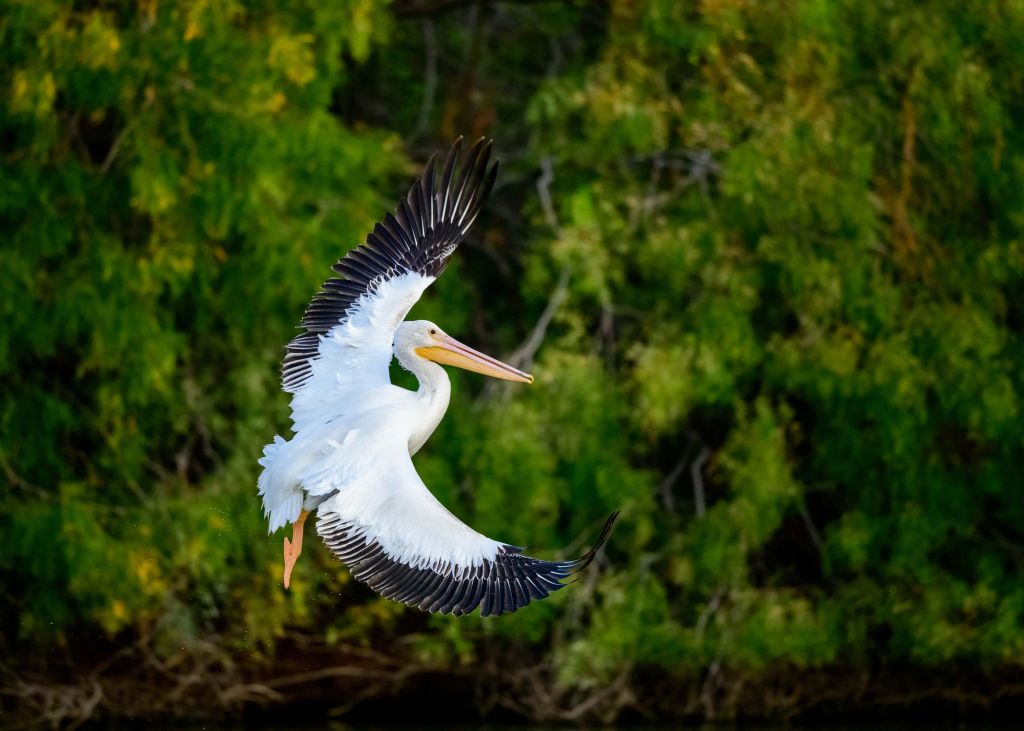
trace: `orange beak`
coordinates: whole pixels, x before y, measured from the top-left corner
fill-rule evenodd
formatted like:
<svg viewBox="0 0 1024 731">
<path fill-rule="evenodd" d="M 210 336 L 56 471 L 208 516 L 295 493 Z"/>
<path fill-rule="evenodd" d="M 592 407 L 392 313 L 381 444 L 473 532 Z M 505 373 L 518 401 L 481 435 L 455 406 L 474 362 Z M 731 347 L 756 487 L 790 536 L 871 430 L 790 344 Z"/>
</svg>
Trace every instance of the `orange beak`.
<svg viewBox="0 0 1024 731">
<path fill-rule="evenodd" d="M 533 376 L 473 349 L 446 335 L 438 335 L 436 346 L 415 348 L 415 353 L 426 359 L 444 365 L 449 365 L 496 378 L 524 383 L 533 383 Z"/>
</svg>

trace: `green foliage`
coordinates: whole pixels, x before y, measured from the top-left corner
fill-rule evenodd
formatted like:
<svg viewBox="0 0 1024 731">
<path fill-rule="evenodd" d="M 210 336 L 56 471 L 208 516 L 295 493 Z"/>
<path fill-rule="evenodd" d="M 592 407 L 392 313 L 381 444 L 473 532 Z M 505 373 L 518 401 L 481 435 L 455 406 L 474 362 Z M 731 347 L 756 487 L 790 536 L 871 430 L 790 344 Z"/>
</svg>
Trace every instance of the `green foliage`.
<svg viewBox="0 0 1024 731">
<path fill-rule="evenodd" d="M 275 654 L 287 630 L 315 634 L 327 643 L 384 644 L 429 668 L 458 672 L 492 653 L 512 652 L 553 662 L 556 688 L 580 693 L 647 669 L 684 683 L 714 671 L 756 681 L 784 669 L 864 668 L 879 658 L 914 668 L 1019 669 L 1024 652 L 1024 502 L 1020 494 L 1024 332 L 1024 74 L 1024 5 L 1018 2 L 699 2 L 488 4 L 417 20 L 383 0 L 70 4 L 8 0 L 0 11 L 0 211 L 5 275 L 0 288 L 0 581 L 11 601 L 1 630 L 24 658 L 83 634 L 152 638 L 159 653 L 213 640 L 245 665 Z M 531 364 L 538 381 L 531 389 L 484 385 L 474 376 L 454 375 L 454 404 L 416 465 L 437 496 L 476 528 L 514 544 L 579 551 L 611 509 L 625 510 L 604 559 L 571 589 L 504 620 L 430 618 L 370 596 L 309 539 L 290 593 L 280 590 L 280 536 L 267 539 L 254 488 L 260 447 L 289 423 L 276 367 L 301 311 L 337 256 L 355 244 L 409 182 L 425 151 L 486 131 L 506 164 L 492 203 L 445 276 L 415 312 L 489 352 L 511 352 L 551 302 L 555 312 Z M 435 79 L 421 67 L 435 53 Z"/>
</svg>

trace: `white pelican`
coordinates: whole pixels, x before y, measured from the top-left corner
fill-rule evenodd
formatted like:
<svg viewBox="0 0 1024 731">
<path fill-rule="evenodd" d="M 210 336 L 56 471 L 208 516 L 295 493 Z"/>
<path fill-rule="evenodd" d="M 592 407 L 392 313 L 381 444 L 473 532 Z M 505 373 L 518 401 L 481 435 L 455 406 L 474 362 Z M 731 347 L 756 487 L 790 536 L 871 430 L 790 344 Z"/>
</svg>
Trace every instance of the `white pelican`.
<svg viewBox="0 0 1024 731">
<path fill-rule="evenodd" d="M 332 268 L 343 277 L 327 280 L 307 308 L 300 326 L 306 331 L 289 342 L 282 369 L 283 389 L 292 394 L 293 437 L 287 441 L 278 436 L 264 449 L 258 486 L 271 532 L 292 522 L 293 539 L 284 538 L 284 586 L 288 588 L 293 567 L 300 553 L 304 520 L 311 511 L 318 510 L 317 533 L 354 576 L 385 597 L 431 612 L 466 614 L 480 606 L 482 617 L 511 612 L 564 586 L 562 580 L 588 565 L 609 535 L 616 513 L 608 520 L 594 548 L 579 559 L 556 563 L 525 556 L 523 549 L 492 540 L 469 528 L 440 504 L 423 483 L 410 460 L 437 427 L 449 405 L 450 381 L 440 363 L 511 381 L 532 384 L 533 376 L 463 345 L 430 321 L 402 321 L 423 292 L 439 275 L 478 214 L 494 183 L 499 164 L 488 165 L 492 143 L 479 140 L 456 176 L 461 138 L 450 152 L 437 179 L 434 156 L 393 213 L 376 225 L 364 244 L 345 255 Z M 416 392 L 390 384 L 389 365 L 393 356 L 420 381 Z"/>
</svg>

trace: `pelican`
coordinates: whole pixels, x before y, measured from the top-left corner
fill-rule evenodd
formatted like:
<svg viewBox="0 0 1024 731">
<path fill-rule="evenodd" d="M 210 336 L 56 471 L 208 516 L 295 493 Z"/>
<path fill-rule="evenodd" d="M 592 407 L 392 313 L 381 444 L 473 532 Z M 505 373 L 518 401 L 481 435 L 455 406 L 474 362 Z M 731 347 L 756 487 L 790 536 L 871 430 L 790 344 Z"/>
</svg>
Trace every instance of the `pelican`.
<svg viewBox="0 0 1024 731">
<path fill-rule="evenodd" d="M 507 614 L 566 585 L 562 582 L 589 564 L 608 537 L 617 514 L 611 515 L 593 548 L 579 559 L 556 562 L 529 557 L 521 548 L 490 539 L 464 524 L 435 498 L 418 475 L 411 458 L 427 441 L 448 409 L 451 387 L 443 364 L 522 384 L 533 383 L 533 376 L 464 345 L 430 321 L 403 321 L 424 290 L 439 276 L 480 211 L 495 181 L 499 163 L 490 164 L 491 141 L 478 140 L 457 173 L 462 138 L 452 146 L 438 177 L 434 155 L 394 211 L 376 225 L 363 244 L 346 254 L 332 268 L 341 277 L 328 279 L 306 309 L 300 327 L 305 330 L 288 344 L 282 367 L 282 388 L 291 395 L 292 439 L 277 437 L 264 448 L 258 486 L 271 533 L 291 523 L 292 539 L 284 538 L 284 586 L 288 589 L 293 568 L 301 552 L 304 521 L 313 510 L 317 512 L 316 530 L 335 557 L 347 565 L 352 575 L 384 597 L 427 611 L 463 615 L 479 607 L 481 616 Z M 388 368 L 393 357 L 419 380 L 417 391 L 391 385 Z"/>
</svg>

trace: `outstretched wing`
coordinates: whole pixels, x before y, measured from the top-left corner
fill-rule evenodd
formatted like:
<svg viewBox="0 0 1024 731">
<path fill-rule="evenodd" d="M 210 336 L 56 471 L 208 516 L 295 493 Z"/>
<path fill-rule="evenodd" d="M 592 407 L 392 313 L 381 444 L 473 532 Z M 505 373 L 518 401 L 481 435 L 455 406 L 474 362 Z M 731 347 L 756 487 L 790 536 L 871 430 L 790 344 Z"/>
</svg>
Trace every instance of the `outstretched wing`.
<svg viewBox="0 0 1024 731">
<path fill-rule="evenodd" d="M 416 180 L 396 209 L 375 226 L 364 244 L 350 251 L 332 267 L 341 276 L 327 280 L 306 309 L 300 325 L 305 331 L 289 342 L 282 366 L 282 389 L 295 394 L 314 390 L 308 401 L 323 404 L 337 399 L 339 386 L 387 382 L 394 332 L 423 292 L 441 273 L 458 244 L 463 240 L 489 194 L 497 174 L 498 162 L 489 165 L 491 142 L 482 139 L 475 144 L 461 169 L 456 172 L 462 138 L 454 143 L 438 176 L 435 167 L 436 154 L 430 159 L 421 178 Z M 302 418 L 303 399 L 293 400 L 293 417 Z"/>
<path fill-rule="evenodd" d="M 525 555 L 521 548 L 494 541 L 468 527 L 442 506 L 425 486 L 414 467 L 405 446 L 397 441 L 380 453 L 388 458 L 376 460 L 375 469 L 367 470 L 319 507 L 317 531 L 334 555 L 348 566 L 353 576 L 383 596 L 426 611 L 463 615 L 480 607 L 481 616 L 498 615 L 514 611 L 563 587 L 563 581 L 588 565 L 608 538 L 618 513 L 611 514 L 593 548 L 579 559 L 557 562 L 541 560 Z"/>
</svg>

